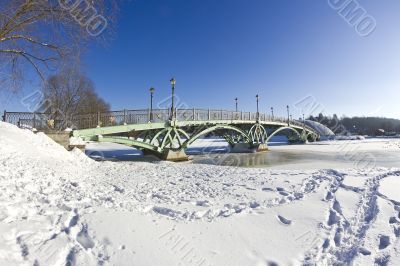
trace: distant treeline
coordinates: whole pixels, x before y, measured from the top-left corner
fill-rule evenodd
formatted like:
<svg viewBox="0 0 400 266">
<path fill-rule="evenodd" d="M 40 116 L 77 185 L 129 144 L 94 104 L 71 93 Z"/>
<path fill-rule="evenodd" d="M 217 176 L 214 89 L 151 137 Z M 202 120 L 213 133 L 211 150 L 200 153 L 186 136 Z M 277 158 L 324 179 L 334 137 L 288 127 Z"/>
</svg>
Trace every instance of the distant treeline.
<svg viewBox="0 0 400 266">
<path fill-rule="evenodd" d="M 310 115 L 309 120 L 318 122 L 326 126 L 332 130 L 336 135 L 346 135 L 350 134 L 367 135 L 374 136 L 391 135 L 395 135 L 400 133 L 400 119 L 394 119 L 378 117 L 343 117 L 339 118 L 335 113 L 333 116 L 326 116 L 320 113 L 317 117 L 311 116 Z"/>
</svg>

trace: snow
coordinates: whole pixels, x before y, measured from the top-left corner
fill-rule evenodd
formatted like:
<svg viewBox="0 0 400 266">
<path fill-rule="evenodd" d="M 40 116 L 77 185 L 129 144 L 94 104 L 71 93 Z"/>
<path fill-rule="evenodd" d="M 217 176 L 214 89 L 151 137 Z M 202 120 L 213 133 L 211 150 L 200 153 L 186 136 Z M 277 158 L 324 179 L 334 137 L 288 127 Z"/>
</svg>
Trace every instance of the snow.
<svg viewBox="0 0 400 266">
<path fill-rule="evenodd" d="M 347 136 L 341 135 L 337 135 L 339 136 L 335 136 L 335 140 L 365 140 L 365 137 L 364 136 L 356 135 Z"/>
<path fill-rule="evenodd" d="M 41 133 L 37 134 L 0 122 L 0 265 L 237 265 L 345 265 L 353 262 L 362 265 L 381 264 L 398 265 L 400 258 L 400 206 L 399 191 L 400 169 L 377 166 L 367 169 L 352 167 L 339 169 L 334 162 L 330 168 L 322 168 L 322 164 L 306 165 L 300 162 L 288 168 L 284 166 L 256 168 L 228 167 L 190 163 L 111 161 L 97 162 L 90 159 L 77 149 L 68 152 Z M 396 154 L 399 150 L 398 140 L 375 140 L 351 141 L 346 147 L 357 147 L 364 152 Z M 339 153 L 344 150 L 340 141 L 304 145 L 274 146 L 270 150 L 295 150 L 299 153 Z M 90 143 L 88 151 L 107 153 L 105 157 L 129 159 L 140 156 L 138 150 L 109 144 Z M 191 147 L 194 152 L 206 145 L 207 140 L 201 140 Z M 220 142 L 215 147 L 223 147 Z"/>
<path fill-rule="evenodd" d="M 400 203 L 400 190 L 399 192 L 400 186 L 400 178 L 397 176 L 390 176 L 386 178 L 381 182 L 380 192 L 387 197 Z"/>
<path fill-rule="evenodd" d="M 82 145 L 86 145 L 86 143 L 83 139 L 79 137 L 73 137 L 75 136 L 71 137 L 70 136 L 69 143 L 70 145 L 74 145 L 77 146 Z"/>
</svg>

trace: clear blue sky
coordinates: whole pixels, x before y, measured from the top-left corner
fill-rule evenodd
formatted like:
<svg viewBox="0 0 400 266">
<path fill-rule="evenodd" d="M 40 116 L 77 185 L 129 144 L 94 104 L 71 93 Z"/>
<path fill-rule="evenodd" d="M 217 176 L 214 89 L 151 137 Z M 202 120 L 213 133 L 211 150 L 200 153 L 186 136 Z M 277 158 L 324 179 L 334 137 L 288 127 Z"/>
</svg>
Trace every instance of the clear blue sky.
<svg viewBox="0 0 400 266">
<path fill-rule="evenodd" d="M 173 75 L 177 81 L 176 91 L 180 99 L 189 107 L 234 109 L 234 97 L 239 97 L 240 109 L 255 110 L 255 94 L 260 94 L 262 111 L 274 106 L 277 114 L 285 114 L 285 106 L 293 104 L 310 94 L 323 106 L 326 114 L 383 116 L 400 118 L 400 0 L 358 1 L 377 20 L 377 28 L 369 37 L 361 37 L 328 4 L 327 0 L 175 0 L 137 0 L 124 4 L 114 39 L 108 47 L 94 47 L 84 58 L 84 68 L 89 77 L 94 81 L 99 92 L 115 109 L 147 107 L 149 99 L 148 90 L 151 85 L 156 88 L 155 101 L 160 101 L 170 94 L 169 80 Z M 294 117 L 298 117 L 301 112 L 293 107 Z"/>
</svg>

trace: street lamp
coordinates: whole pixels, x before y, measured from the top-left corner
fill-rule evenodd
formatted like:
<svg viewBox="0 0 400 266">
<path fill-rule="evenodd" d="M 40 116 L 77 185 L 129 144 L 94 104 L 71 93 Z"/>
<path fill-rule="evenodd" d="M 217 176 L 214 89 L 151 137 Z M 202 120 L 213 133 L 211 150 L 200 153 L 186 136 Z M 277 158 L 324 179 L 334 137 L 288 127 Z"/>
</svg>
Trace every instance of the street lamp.
<svg viewBox="0 0 400 266">
<path fill-rule="evenodd" d="M 175 118 L 175 108 L 174 103 L 175 93 L 175 89 L 176 81 L 173 77 L 170 81 L 170 82 L 172 89 L 172 97 L 171 114 L 171 120 L 174 120 Z"/>
<path fill-rule="evenodd" d="M 271 108 L 272 120 L 274 120 L 274 109 L 272 106 Z"/>
<path fill-rule="evenodd" d="M 238 112 L 238 98 L 237 97 L 233 100 L 235 100 L 235 105 L 236 109 L 235 107 L 236 112 Z"/>
<path fill-rule="evenodd" d="M 153 122 L 153 99 L 155 90 L 152 86 L 149 90 L 150 94 L 150 122 Z"/>
<path fill-rule="evenodd" d="M 256 95 L 257 107 L 256 120 L 259 121 L 259 95 L 258 94 Z"/>
<path fill-rule="evenodd" d="M 287 105 L 287 109 L 288 121 L 288 125 L 290 125 L 290 118 L 289 105 Z"/>
</svg>

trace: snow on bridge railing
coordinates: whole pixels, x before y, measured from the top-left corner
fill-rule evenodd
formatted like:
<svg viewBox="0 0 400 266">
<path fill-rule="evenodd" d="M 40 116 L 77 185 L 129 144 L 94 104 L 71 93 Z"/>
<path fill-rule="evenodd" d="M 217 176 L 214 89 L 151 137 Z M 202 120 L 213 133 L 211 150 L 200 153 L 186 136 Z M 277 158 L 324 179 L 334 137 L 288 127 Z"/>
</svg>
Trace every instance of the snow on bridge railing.
<svg viewBox="0 0 400 266">
<path fill-rule="evenodd" d="M 78 129 L 82 129 L 130 124 L 142 124 L 151 122 L 156 123 L 163 123 L 169 120 L 171 116 L 171 109 L 141 109 L 137 110 L 125 110 L 104 112 L 85 114 L 79 114 L 67 117 L 60 114 L 20 112 L 4 112 L 3 121 L 25 128 L 35 128 L 39 130 L 56 129 L 61 130 L 67 128 Z M 288 119 L 269 115 L 263 113 L 235 111 L 208 109 L 194 109 L 175 109 L 176 121 L 205 121 L 220 120 L 243 121 L 256 121 L 258 116 L 259 121 L 266 122 L 288 123 Z M 299 121 L 291 120 L 289 124 L 301 127 L 311 131 L 315 130 Z"/>
</svg>

